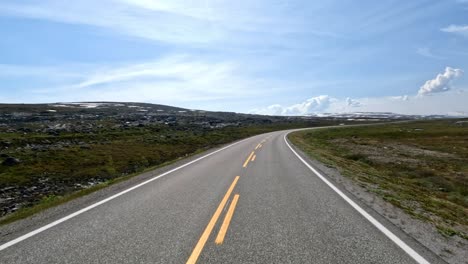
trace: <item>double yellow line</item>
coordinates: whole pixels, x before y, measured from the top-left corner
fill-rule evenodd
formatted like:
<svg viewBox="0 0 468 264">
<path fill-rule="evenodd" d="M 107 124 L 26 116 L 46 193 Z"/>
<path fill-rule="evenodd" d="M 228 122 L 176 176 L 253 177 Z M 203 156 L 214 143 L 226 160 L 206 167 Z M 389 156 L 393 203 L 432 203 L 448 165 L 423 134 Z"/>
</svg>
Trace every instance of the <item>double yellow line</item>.
<svg viewBox="0 0 468 264">
<path fill-rule="evenodd" d="M 224 220 L 217 237 L 215 241 L 216 244 L 219 245 L 223 243 L 224 241 L 225 236 L 229 227 L 229 225 L 234 213 L 239 197 L 240 197 L 239 194 L 235 194 Z"/>
<path fill-rule="evenodd" d="M 241 176 L 236 176 L 234 180 L 225 195 L 218 207 L 201 236 L 191 255 L 186 263 L 189 264 L 195 264 L 201 253 L 203 249 L 223 210 L 240 177 Z M 217 238 L 215 242 L 220 245 L 223 241 L 236 206 L 239 197 L 236 193 L 229 209 Z"/>
<path fill-rule="evenodd" d="M 257 150 L 261 148 L 262 148 L 263 145 L 261 144 L 265 142 L 263 141 L 261 141 L 263 142 L 259 143 L 251 153 L 244 163 L 243 166 L 243 168 L 246 168 L 247 167 L 249 162 L 251 162 L 255 161 L 256 157 L 255 150 Z"/>
<path fill-rule="evenodd" d="M 201 236 L 192 253 L 186 263 L 189 264 L 195 264 L 199 257 L 214 228 L 218 220 L 221 215 L 223 210 L 240 177 L 241 176 L 236 176 L 234 180 L 224 196 L 215 212 Z M 215 244 L 219 245 L 223 243 L 237 204 L 239 199 L 239 194 L 235 194 L 227 212 L 218 234 L 215 240 Z M 250 161 L 255 161 L 256 157 L 255 151 L 262 147 L 262 144 L 266 142 L 264 140 L 256 146 L 254 152 L 253 150 L 244 163 L 243 166 L 245 169 Z"/>
</svg>

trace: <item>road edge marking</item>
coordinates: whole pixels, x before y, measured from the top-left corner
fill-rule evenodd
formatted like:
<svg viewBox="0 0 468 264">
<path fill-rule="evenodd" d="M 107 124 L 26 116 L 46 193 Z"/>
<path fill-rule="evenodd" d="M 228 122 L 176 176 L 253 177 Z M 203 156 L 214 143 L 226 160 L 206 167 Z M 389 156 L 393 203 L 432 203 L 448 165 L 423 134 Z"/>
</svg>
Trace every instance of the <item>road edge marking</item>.
<svg viewBox="0 0 468 264">
<path fill-rule="evenodd" d="M 387 237 L 398 246 L 403 250 L 419 264 L 431 264 L 427 260 L 418 253 L 397 236 L 389 230 L 382 224 L 363 209 L 345 194 L 334 185 L 300 156 L 291 146 L 288 142 L 287 137 L 290 133 L 295 131 L 291 131 L 284 135 L 284 141 L 289 148 L 299 159 L 303 163 L 317 176 L 350 205 Z"/>
<path fill-rule="evenodd" d="M 216 210 L 205 229 L 186 263 L 189 264 L 193 264 L 197 262 L 198 258 L 202 251 L 209 237 L 227 202 L 239 179 L 241 176 L 236 176 L 222 200 Z"/>
<path fill-rule="evenodd" d="M 53 222 L 34 230 L 1 245 L 0 246 L 0 251 L 8 248 L 16 244 L 33 236 L 43 232 L 57 225 L 97 207 L 114 199 L 149 183 L 172 173 L 206 158 L 250 139 L 251 137 L 234 143 L 220 149 L 214 151 L 192 161 L 186 163 L 180 166 L 161 174 L 143 182 L 127 189 L 98 202 L 88 206 L 64 217 L 54 221 Z"/>
<path fill-rule="evenodd" d="M 233 199 L 228 210 L 218 234 L 215 241 L 216 244 L 219 245 L 223 244 L 224 240 L 225 237 L 231 221 L 234 213 L 240 196 L 239 194 L 235 194 Z"/>
</svg>

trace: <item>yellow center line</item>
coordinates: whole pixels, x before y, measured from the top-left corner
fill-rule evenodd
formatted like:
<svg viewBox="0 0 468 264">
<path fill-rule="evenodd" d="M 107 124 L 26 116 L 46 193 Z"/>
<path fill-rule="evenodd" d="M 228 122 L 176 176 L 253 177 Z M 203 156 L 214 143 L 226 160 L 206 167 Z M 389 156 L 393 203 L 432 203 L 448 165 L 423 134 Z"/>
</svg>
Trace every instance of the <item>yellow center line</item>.
<svg viewBox="0 0 468 264">
<path fill-rule="evenodd" d="M 253 150 L 252 152 L 248 158 L 246 160 L 243 165 L 244 168 L 246 168 L 250 160 L 255 153 Z"/>
<path fill-rule="evenodd" d="M 193 251 L 186 263 L 189 264 L 195 264 L 205 245 L 211 233 L 229 198 L 238 181 L 240 176 L 236 176 L 234 180 L 218 207 L 211 219 L 200 238 Z"/>
<path fill-rule="evenodd" d="M 256 146 L 255 150 L 256 150 L 262 145 L 260 143 Z"/>
<path fill-rule="evenodd" d="M 255 161 L 256 157 L 256 155 L 254 155 L 251 160 L 252 162 Z"/>
<path fill-rule="evenodd" d="M 221 245 L 224 241 L 225 236 L 227 231 L 229 227 L 229 225 L 234 213 L 239 197 L 239 194 L 235 194 L 235 195 L 231 203 L 227 213 L 225 217 L 222 225 L 215 241 L 215 242 L 217 245 Z"/>
</svg>

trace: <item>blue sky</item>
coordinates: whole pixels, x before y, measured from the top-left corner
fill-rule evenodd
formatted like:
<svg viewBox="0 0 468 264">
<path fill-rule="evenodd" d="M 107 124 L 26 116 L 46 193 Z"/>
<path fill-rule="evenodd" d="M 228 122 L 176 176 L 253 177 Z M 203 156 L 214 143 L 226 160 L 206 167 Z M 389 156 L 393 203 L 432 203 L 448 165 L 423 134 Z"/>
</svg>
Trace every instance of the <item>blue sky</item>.
<svg viewBox="0 0 468 264">
<path fill-rule="evenodd" d="M 0 2 L 0 102 L 8 103 L 17 102 L 132 101 L 157 103 L 197 109 L 292 115 L 327 112 L 386 111 L 411 114 L 464 114 L 468 113 L 468 27 L 468 0 L 412 1 L 308 1 L 240 0 L 236 1 L 212 0 L 197 1 L 187 0 L 106 0 L 94 1 L 16 0 Z"/>
</svg>

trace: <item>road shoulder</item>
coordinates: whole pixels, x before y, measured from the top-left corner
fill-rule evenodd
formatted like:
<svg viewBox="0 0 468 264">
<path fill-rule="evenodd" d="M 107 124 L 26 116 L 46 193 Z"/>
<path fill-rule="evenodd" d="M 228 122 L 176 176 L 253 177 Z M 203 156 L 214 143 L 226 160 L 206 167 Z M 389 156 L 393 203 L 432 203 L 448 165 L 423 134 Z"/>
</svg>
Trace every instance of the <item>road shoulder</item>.
<svg viewBox="0 0 468 264">
<path fill-rule="evenodd" d="M 296 146 L 287 140 L 294 149 L 306 162 L 317 170 L 368 213 L 401 239 L 411 247 L 424 256 L 430 263 L 467 263 L 468 253 L 464 250 L 462 245 L 463 241 L 449 239 L 443 236 L 431 225 L 416 219 L 412 218 L 403 211 L 371 193 L 348 178 L 344 176 L 335 168 L 330 167 L 316 160 L 312 159 Z"/>
</svg>

